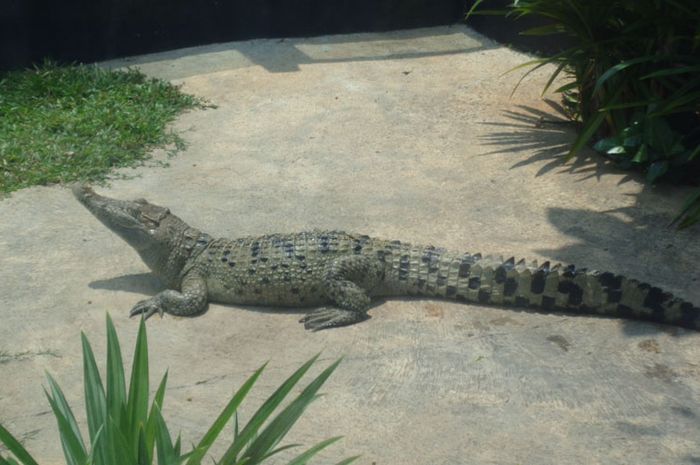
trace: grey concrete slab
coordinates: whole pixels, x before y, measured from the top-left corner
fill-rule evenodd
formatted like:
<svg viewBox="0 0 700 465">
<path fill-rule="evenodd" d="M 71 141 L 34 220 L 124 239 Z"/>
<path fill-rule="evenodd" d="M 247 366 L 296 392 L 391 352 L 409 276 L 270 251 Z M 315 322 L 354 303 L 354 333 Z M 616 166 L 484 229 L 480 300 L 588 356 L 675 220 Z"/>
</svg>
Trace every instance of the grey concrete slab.
<svg viewBox="0 0 700 465">
<path fill-rule="evenodd" d="M 110 66 L 136 65 L 149 74 L 170 79 L 219 106 L 183 115 L 173 126 L 183 132 L 190 148 L 170 161 L 170 168 L 146 167 L 127 171 L 135 178 L 115 181 L 105 194 L 122 198 L 147 197 L 211 234 L 233 236 L 315 228 L 336 228 L 462 250 L 571 262 L 647 280 L 696 303 L 700 302 L 700 249 L 696 229 L 678 232 L 665 227 L 688 190 L 651 188 L 591 158 L 561 167 L 555 161 L 575 135 L 566 125 L 548 123 L 558 114 L 539 97 L 549 69 L 532 76 L 511 99 L 510 93 L 519 75 L 501 73 L 530 58 L 497 45 L 465 28 L 457 26 L 409 31 L 286 40 L 260 40 L 214 45 L 106 63 Z M 700 464 L 700 335 L 689 331 L 628 321 L 530 313 L 434 301 L 401 299 L 384 302 L 372 311 L 372 319 L 356 326 L 315 333 L 304 332 L 297 313 L 214 305 L 200 318 L 155 318 L 148 322 L 154 381 L 167 368 L 171 369 L 166 415 L 187 444 L 201 436 L 234 389 L 267 359 L 271 362 L 242 418 L 296 367 L 320 350 L 326 363 L 344 354 L 344 362 L 289 439 L 307 443 L 341 433 L 346 438 L 318 463 L 331 463 L 332 458 L 361 452 L 363 464 Z M 110 312 L 129 354 L 138 324 L 126 316 L 133 303 L 161 289 L 134 252 L 89 215 L 62 186 L 25 189 L 0 202 L 0 422 L 17 434 L 44 463 L 61 463 L 61 449 L 41 387 L 46 369 L 55 375 L 80 413 L 82 383 L 79 331 L 89 334 L 102 360 L 105 312 Z"/>
</svg>

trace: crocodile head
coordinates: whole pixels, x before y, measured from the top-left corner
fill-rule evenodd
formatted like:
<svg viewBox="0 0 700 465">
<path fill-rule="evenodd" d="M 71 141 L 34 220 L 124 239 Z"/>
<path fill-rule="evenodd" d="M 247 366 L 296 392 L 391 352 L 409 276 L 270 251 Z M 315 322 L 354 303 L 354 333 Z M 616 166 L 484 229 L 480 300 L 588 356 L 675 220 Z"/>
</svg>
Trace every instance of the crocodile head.
<svg viewBox="0 0 700 465">
<path fill-rule="evenodd" d="M 144 199 L 129 201 L 114 199 L 99 195 L 90 187 L 83 185 L 77 185 L 72 188 L 74 196 L 101 222 L 135 249 L 147 265 L 158 274 L 165 277 L 172 276 L 178 273 L 177 266 L 190 253 L 192 243 L 202 233 L 190 227 L 167 208 L 150 203 Z"/>
<path fill-rule="evenodd" d="M 158 240 L 159 230 L 165 222 L 166 218 L 171 215 L 169 209 L 152 204 L 144 199 L 137 199 L 133 201 L 119 200 L 101 196 L 88 186 L 77 185 L 73 187 L 73 194 L 97 219 L 137 250 L 143 250 L 149 248 Z"/>
</svg>

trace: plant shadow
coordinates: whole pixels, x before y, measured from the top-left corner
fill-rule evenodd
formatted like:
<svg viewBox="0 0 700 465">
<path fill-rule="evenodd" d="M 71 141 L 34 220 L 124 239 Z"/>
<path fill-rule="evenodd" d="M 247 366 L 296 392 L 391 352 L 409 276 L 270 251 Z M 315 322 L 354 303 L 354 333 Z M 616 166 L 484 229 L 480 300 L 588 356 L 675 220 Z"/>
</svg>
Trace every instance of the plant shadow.
<svg viewBox="0 0 700 465">
<path fill-rule="evenodd" d="M 564 246 L 535 249 L 536 253 L 564 263 L 574 263 L 584 266 L 595 264 L 602 271 L 608 271 L 657 286 L 695 304 L 700 300 L 700 271 L 696 265 L 700 255 L 700 247 L 691 230 L 675 231 L 667 227 L 673 216 L 672 212 L 656 211 L 634 205 L 607 211 L 551 207 L 547 211 L 548 222 L 565 235 L 572 238 Z M 662 331 L 675 335 L 685 334 L 680 329 L 625 320 L 623 324 L 623 331 L 630 336 L 640 336 Z M 637 195 L 643 198 L 650 194 L 643 192 Z"/>
<path fill-rule="evenodd" d="M 630 195 L 634 198 L 630 206 L 604 211 L 581 208 L 549 207 L 546 214 L 548 222 L 569 239 L 564 246 L 536 249 L 537 253 L 554 261 L 589 266 L 593 264 L 602 271 L 609 271 L 658 286 L 696 304 L 700 301 L 700 271 L 697 266 L 700 256 L 700 247 L 696 238 L 697 228 L 679 231 L 669 226 L 677 212 L 679 188 L 667 185 L 648 186 L 639 172 L 624 171 L 589 148 L 583 149 L 569 161 L 567 155 L 576 137 L 578 126 L 569 120 L 562 106 L 551 100 L 544 100 L 550 110 L 518 105 L 515 110 L 505 112 L 506 122 L 484 122 L 491 127 L 502 128 L 483 137 L 485 145 L 495 148 L 481 156 L 507 153 L 519 158 L 509 169 L 532 165 L 539 166 L 535 175 L 558 174 L 574 175 L 573 182 L 581 182 L 593 178 L 599 180 L 606 174 L 614 174 L 620 177 L 618 185 L 630 182 L 638 183 L 641 189 Z M 625 320 L 622 331 L 631 336 L 641 336 L 659 332 L 685 334 L 682 330 L 664 326 Z"/>
<path fill-rule="evenodd" d="M 440 28 L 427 28 L 379 33 L 367 33 L 300 38 L 290 38 L 218 43 L 105 61 L 103 65 L 109 67 L 137 66 L 146 71 L 156 66 L 159 76 L 169 79 L 181 79 L 201 73 L 203 68 L 209 73 L 227 71 L 244 67 L 259 66 L 271 73 L 283 73 L 298 72 L 304 67 L 318 64 L 417 59 L 430 57 L 459 55 L 467 53 L 474 53 L 500 47 L 464 26 L 449 26 Z M 174 62 L 178 64 L 164 69 L 162 62 Z"/>
<path fill-rule="evenodd" d="M 88 286 L 93 289 L 104 289 L 118 291 L 124 291 L 152 296 L 165 289 L 158 278 L 149 273 L 139 273 L 102 280 L 93 281 Z M 596 316 L 600 318 L 619 320 L 623 331 L 627 336 L 637 337 L 650 336 L 663 333 L 676 337 L 696 333 L 692 331 L 686 331 L 676 327 L 632 320 L 620 320 L 614 317 Z M 212 302 L 236 311 L 254 312 L 264 314 L 274 314 L 297 315 L 301 317 L 313 310 L 322 306 L 300 307 L 284 307 L 248 305 L 244 304 L 225 304 Z M 550 256 L 567 263 L 577 262 L 573 257 L 590 255 L 590 244 L 582 243 L 558 249 L 543 249 L 536 252 L 546 256 Z M 434 301 L 443 299 L 420 296 L 401 296 L 392 298 L 382 297 L 373 299 L 369 312 L 379 309 L 389 300 L 396 301 Z M 502 308 L 519 313 L 545 314 L 550 312 L 534 308 L 486 306 L 475 302 L 469 302 L 469 306 Z M 563 219 L 566 224 L 570 224 L 570 215 L 580 216 L 586 212 L 567 212 L 562 210 L 552 212 L 550 219 Z M 621 242 L 611 247 L 603 247 L 604 252 L 617 251 L 623 254 L 612 259 L 620 260 L 619 256 L 629 256 L 633 253 L 625 249 L 625 245 Z M 555 312 L 561 315 L 575 317 L 580 315 L 568 312 Z M 585 234 L 581 234 L 582 238 L 594 241 L 598 238 Z M 190 316 L 197 317 L 205 315 L 206 311 Z M 373 318 L 370 312 L 368 320 Z M 582 315 L 586 317 L 597 315 Z M 594 250 L 601 250 L 595 246 Z M 695 278 L 700 282 L 700 277 Z"/>
<path fill-rule="evenodd" d="M 509 122 L 486 122 L 481 124 L 504 129 L 483 136 L 483 145 L 496 148 L 481 155 L 482 156 L 507 153 L 523 158 L 511 165 L 510 170 L 537 163 L 544 163 L 537 172 L 535 176 L 541 176 L 558 169 L 557 173 L 563 173 L 579 175 L 578 181 L 594 178 L 599 179 L 607 173 L 624 173 L 614 164 L 595 153 L 592 149 L 584 148 L 575 156 L 570 159 L 567 156 L 576 136 L 578 124 L 567 118 L 567 112 L 560 104 L 550 99 L 543 100 L 555 113 L 526 105 L 514 105 L 519 110 L 508 110 L 503 113 Z M 637 173 L 626 173 L 620 184 L 639 179 Z"/>
</svg>

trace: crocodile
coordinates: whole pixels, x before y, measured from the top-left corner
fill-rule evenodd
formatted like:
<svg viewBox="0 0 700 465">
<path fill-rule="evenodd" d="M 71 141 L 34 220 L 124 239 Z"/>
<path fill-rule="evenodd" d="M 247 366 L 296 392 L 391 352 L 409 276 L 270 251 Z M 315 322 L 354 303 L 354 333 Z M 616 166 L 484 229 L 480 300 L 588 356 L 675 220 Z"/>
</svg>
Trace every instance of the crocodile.
<svg viewBox="0 0 700 465">
<path fill-rule="evenodd" d="M 645 320 L 700 330 L 700 308 L 656 287 L 609 272 L 601 272 L 567 265 L 531 262 L 474 253 L 455 253 L 439 247 L 413 245 L 397 240 L 385 240 L 339 231 L 317 231 L 244 237 L 236 239 L 215 238 L 187 224 L 168 209 L 141 199 L 126 201 L 101 196 L 87 185 L 74 185 L 73 194 L 96 218 L 135 249 L 149 268 L 167 286 L 166 290 L 136 304 L 129 315 L 148 318 L 156 313 L 189 316 L 205 312 L 209 302 L 288 307 L 315 307 L 300 320 L 306 329 L 315 330 L 354 324 L 366 320 L 373 300 L 379 297 L 413 296 L 449 299 L 467 303 L 509 306 L 546 312 L 559 312 Z"/>
</svg>

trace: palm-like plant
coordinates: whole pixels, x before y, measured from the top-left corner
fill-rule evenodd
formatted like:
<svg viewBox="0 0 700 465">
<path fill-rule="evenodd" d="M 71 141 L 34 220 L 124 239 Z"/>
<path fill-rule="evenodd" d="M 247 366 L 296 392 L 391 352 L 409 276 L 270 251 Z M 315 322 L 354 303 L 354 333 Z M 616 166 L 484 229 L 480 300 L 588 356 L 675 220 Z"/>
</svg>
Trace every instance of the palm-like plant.
<svg viewBox="0 0 700 465">
<path fill-rule="evenodd" d="M 518 67 L 531 67 L 523 77 L 542 66 L 553 64 L 555 68 L 542 93 L 547 91 L 563 72 L 569 81 L 554 91 L 561 94 L 572 119 L 581 121 L 581 130 L 569 153 L 570 158 L 592 140 L 596 140 L 595 149 L 617 162 L 622 167 L 644 170 L 650 183 L 659 180 L 700 182 L 700 10 L 696 0 L 515 0 L 506 10 L 490 11 L 477 9 L 486 0 L 475 0 L 469 14 L 504 14 L 517 17 L 534 16 L 541 18 L 546 24 L 520 33 L 526 35 L 551 35 L 564 38 L 571 46 L 554 55 L 533 60 Z M 700 220 L 700 192 L 690 198 L 677 220 L 682 228 Z"/>
<path fill-rule="evenodd" d="M 272 416 L 317 359 L 318 355 L 305 363 L 288 378 L 265 402 L 242 429 L 238 429 L 237 410 L 263 371 L 265 364 L 249 378 L 233 396 L 199 443 L 186 453 L 182 453 L 179 435 L 174 442 L 161 412 L 165 396 L 167 372 L 163 377 L 149 407 L 149 375 L 146 327 L 142 319 L 139 329 L 129 385 L 127 389 L 119 341 L 111 319 L 107 315 L 107 356 L 106 383 L 101 379 L 88 338 L 82 333 L 85 399 L 89 437 L 84 438 L 61 389 L 54 379 L 48 374 L 48 387 L 45 392 L 56 419 L 65 458 L 67 465 L 181 465 L 199 465 L 211 446 L 229 421 L 234 417 L 234 439 L 216 464 L 251 465 L 263 463 L 274 454 L 298 445 L 279 446 L 280 442 L 312 401 L 318 397 L 318 391 L 339 364 L 340 360 L 332 364 L 313 380 L 285 407 Z M 36 461 L 10 433 L 0 425 L 0 440 L 15 457 L 0 457 L 0 465 L 37 465 Z M 288 465 L 304 465 L 320 451 L 341 438 L 334 437 L 316 444 L 291 460 Z M 339 465 L 350 464 L 357 456 L 340 461 Z"/>
</svg>

